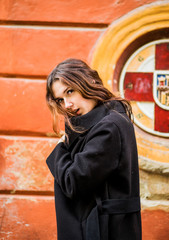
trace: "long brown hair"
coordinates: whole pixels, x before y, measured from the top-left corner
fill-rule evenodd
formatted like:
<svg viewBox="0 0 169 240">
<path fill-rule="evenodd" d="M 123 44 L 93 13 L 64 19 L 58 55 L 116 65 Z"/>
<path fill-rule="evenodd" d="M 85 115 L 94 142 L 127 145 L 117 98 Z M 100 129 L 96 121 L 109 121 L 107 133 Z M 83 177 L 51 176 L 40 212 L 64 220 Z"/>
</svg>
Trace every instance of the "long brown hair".
<svg viewBox="0 0 169 240">
<path fill-rule="evenodd" d="M 92 69 L 84 62 L 82 60 L 70 58 L 64 61 L 57 65 L 49 75 L 47 79 L 47 86 L 46 99 L 49 107 L 53 114 L 55 119 L 57 113 L 64 115 L 65 119 L 68 123 L 71 128 L 73 128 L 69 120 L 71 116 L 73 116 L 71 112 L 62 108 L 60 104 L 56 102 L 53 93 L 52 86 L 54 82 L 59 80 L 81 94 L 83 98 L 97 100 L 97 105 L 105 103 L 111 100 L 117 100 L 121 102 L 125 108 L 126 112 L 131 120 L 132 111 L 130 103 L 126 100 L 120 97 L 116 96 L 106 88 L 103 86 L 103 82 L 99 76 L 98 72 Z M 54 120 L 54 125 L 56 124 Z M 54 128 L 55 130 L 55 125 Z"/>
</svg>

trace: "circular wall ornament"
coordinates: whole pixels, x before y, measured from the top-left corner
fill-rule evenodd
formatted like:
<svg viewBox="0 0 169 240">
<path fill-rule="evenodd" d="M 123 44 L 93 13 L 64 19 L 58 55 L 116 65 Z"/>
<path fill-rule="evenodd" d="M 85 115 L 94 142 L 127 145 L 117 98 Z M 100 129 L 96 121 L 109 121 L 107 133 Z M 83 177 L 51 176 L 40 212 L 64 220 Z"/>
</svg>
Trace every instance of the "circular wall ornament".
<svg viewBox="0 0 169 240">
<path fill-rule="evenodd" d="M 99 39 L 92 51 L 91 60 L 91 66 L 98 71 L 106 87 L 114 92 L 118 91 L 123 88 L 124 85 L 122 77 L 122 72 L 125 65 L 132 55 L 143 48 L 147 54 L 143 60 L 143 53 L 138 55 L 137 65 L 135 64 L 135 74 L 144 70 L 145 78 L 147 78 L 149 82 L 138 83 L 136 91 L 141 91 L 141 88 L 144 88 L 144 94 L 137 92 L 137 97 L 140 96 L 140 99 L 132 100 L 133 109 L 135 116 L 135 125 L 140 125 L 139 127 L 135 127 L 138 151 L 140 163 L 140 167 L 144 169 L 151 169 L 145 164 L 149 163 L 153 169 L 155 162 L 163 165 L 165 170 L 169 158 L 167 125 L 168 121 L 164 111 L 169 112 L 167 103 L 161 102 L 158 93 L 153 89 L 157 89 L 158 82 L 154 83 L 154 75 L 157 74 L 155 78 L 159 78 L 161 73 L 167 78 L 169 68 L 165 69 L 153 67 L 153 62 L 155 62 L 155 52 L 154 54 L 155 45 L 165 43 L 167 47 L 165 51 L 168 51 L 169 29 L 169 1 L 161 1 L 158 3 L 156 2 L 137 8 L 121 18 L 113 22 Z M 128 84 L 127 89 L 133 88 L 133 84 Z M 139 100 L 144 96 L 143 102 Z M 160 60 L 158 63 L 165 62 Z M 161 118 L 164 124 L 161 124 Z M 154 122 L 158 120 L 158 124 Z M 150 75 L 152 80 L 150 82 Z M 159 81 L 163 80 L 161 77 Z M 146 44 L 148 49 L 146 50 Z M 162 53 L 161 56 L 165 56 Z M 130 62 L 130 67 L 132 66 Z M 164 127 L 163 129 L 158 129 Z"/>
<path fill-rule="evenodd" d="M 154 41 L 144 45 L 140 48 L 135 51 L 129 58 L 125 64 L 122 70 L 119 83 L 119 88 L 122 96 L 132 101 L 133 112 L 135 119 L 135 123 L 141 128 L 147 132 L 160 136 L 165 137 L 169 137 L 169 39 L 160 40 Z"/>
</svg>

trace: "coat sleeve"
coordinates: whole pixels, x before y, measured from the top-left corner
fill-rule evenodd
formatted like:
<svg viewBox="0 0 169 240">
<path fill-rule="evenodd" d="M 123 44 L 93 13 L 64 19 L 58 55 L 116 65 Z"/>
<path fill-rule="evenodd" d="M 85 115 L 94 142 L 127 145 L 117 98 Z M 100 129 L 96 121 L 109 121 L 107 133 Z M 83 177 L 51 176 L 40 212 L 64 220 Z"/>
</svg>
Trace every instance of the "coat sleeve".
<svg viewBox="0 0 169 240">
<path fill-rule="evenodd" d="M 71 159 L 71 155 L 64 144 L 65 143 L 59 143 L 47 159 L 47 163 L 54 177 L 60 186 L 63 192 L 67 197 L 72 198 L 76 195 L 80 194 L 84 195 L 85 194 L 93 191 L 99 187 L 99 185 L 103 183 L 110 174 L 112 174 L 113 170 L 117 168 L 119 161 L 119 157 L 121 150 L 121 143 L 120 134 L 119 130 L 117 126 L 111 122 L 103 122 L 98 124 L 90 130 L 87 141 L 83 149 L 83 151 L 75 154 L 74 159 Z"/>
</svg>

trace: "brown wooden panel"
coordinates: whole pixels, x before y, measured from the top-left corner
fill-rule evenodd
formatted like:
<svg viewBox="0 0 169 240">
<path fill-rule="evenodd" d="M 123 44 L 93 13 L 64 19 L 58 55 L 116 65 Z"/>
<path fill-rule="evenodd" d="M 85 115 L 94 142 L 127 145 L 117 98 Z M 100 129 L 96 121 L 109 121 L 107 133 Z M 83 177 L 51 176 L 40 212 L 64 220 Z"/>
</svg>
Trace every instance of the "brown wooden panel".
<svg viewBox="0 0 169 240">
<path fill-rule="evenodd" d="M 1 136 L 0 139 L 0 190 L 17 191 L 17 190 L 22 191 L 53 191 L 53 178 L 46 164 L 46 159 L 47 157 L 57 144 L 58 139 L 50 138 L 43 138 L 17 137 L 13 137 Z"/>
<path fill-rule="evenodd" d="M 52 197 L 28 196 L 18 196 L 0 195 L 0 217 L 1 221 L 0 228 L 1 226 L 0 233 L 0 239 L 4 240 L 8 239 L 9 240 L 22 240 L 26 239 L 39 240 L 46 240 L 48 239 L 53 240 L 57 240 L 56 219 L 55 215 L 54 198 Z"/>
<path fill-rule="evenodd" d="M 26 134 L 34 133 L 36 135 L 48 135 L 49 133 L 53 133 L 52 121 L 52 117 L 45 100 L 46 88 L 46 80 L 33 80 L 13 78 L 0 78 L 0 107 L 1 105 L 0 112 L 0 131 L 3 132 Z M 60 117 L 58 120 L 58 129 L 60 126 L 63 130 L 63 122 Z"/>
<path fill-rule="evenodd" d="M 14 0 L 16 1 L 10 0 L 0 0 L 0 12 L 1 20 L 9 20 L 32 21 L 69 22 L 95 23 L 109 23 L 113 20 L 138 7 L 147 3 L 154 2 L 156 0 L 144 0 L 140 1 L 136 0 L 125 0 L 121 1 L 113 0 L 104 0 L 106 1 L 99 0 L 95 1 L 85 0 L 81 1 L 79 0 L 61 1 L 51 0 L 49 1 L 45 0 L 41 1 L 41 0 L 32 1 Z"/>
<path fill-rule="evenodd" d="M 0 64 L 0 73 L 27 75 L 48 75 L 51 70 L 61 61 L 67 58 L 73 57 L 82 59 L 87 60 L 90 52 L 101 33 L 100 31 L 96 31 L 88 30 L 84 31 L 80 29 L 81 30 L 72 30 L 70 29 L 60 30 L 56 28 L 51 29 L 49 28 L 43 29 L 45 28 L 20 28 L 16 27 L 12 28 L 8 28 L 0 26 L 0 62 L 4 64 Z"/>
</svg>

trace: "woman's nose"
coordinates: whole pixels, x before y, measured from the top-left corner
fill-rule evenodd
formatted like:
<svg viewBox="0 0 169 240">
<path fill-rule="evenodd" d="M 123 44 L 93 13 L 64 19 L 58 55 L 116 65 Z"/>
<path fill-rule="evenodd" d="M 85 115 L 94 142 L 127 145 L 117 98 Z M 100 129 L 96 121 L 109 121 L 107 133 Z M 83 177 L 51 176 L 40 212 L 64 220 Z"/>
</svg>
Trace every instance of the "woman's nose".
<svg viewBox="0 0 169 240">
<path fill-rule="evenodd" d="M 67 108 L 71 108 L 73 105 L 74 104 L 70 101 L 66 99 L 64 101 L 66 110 Z"/>
</svg>

